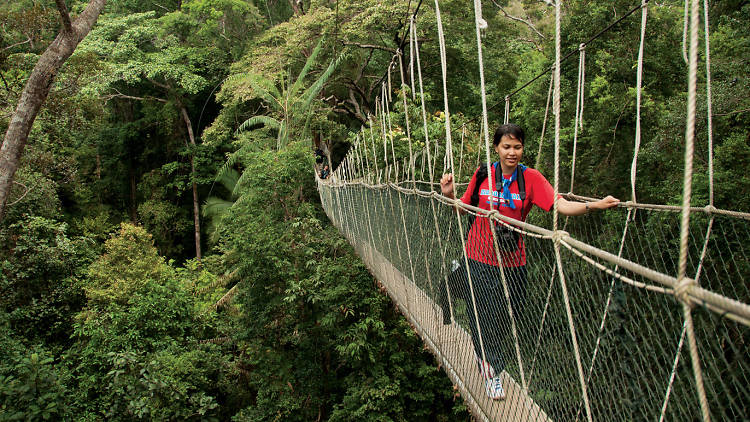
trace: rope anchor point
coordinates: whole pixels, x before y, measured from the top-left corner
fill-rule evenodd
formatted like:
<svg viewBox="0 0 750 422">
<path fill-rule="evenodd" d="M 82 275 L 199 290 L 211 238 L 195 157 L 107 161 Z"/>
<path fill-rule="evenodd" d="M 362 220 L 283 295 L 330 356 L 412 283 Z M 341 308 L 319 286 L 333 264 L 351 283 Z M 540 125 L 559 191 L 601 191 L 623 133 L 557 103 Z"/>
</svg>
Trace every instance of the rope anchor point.
<svg viewBox="0 0 750 422">
<path fill-rule="evenodd" d="M 674 294 L 677 299 L 684 303 L 691 308 L 693 308 L 694 304 L 690 297 L 689 292 L 692 287 L 698 285 L 694 279 L 687 277 L 682 277 L 677 283 L 674 288 Z"/>
</svg>

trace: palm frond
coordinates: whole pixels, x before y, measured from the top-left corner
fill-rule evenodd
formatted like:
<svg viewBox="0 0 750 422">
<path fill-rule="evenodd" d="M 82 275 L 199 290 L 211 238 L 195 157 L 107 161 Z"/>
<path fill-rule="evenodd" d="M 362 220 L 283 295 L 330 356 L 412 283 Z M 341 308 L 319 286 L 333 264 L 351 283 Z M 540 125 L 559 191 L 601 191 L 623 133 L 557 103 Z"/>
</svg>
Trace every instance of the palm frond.
<svg viewBox="0 0 750 422">
<path fill-rule="evenodd" d="M 286 144 L 288 140 L 288 129 L 286 124 L 282 123 L 281 127 L 280 127 L 277 139 L 277 149 L 281 149 L 282 146 L 286 145 Z"/>
<path fill-rule="evenodd" d="M 315 62 L 322 48 L 323 38 L 321 38 L 309 57 L 306 62 L 289 91 L 291 96 L 296 96 L 296 94 L 300 89 L 308 72 Z"/>
<path fill-rule="evenodd" d="M 308 89 L 303 94 L 304 102 L 302 108 L 303 110 L 308 108 L 313 99 L 319 94 L 334 71 L 344 58 L 343 53 L 330 63 L 328 67 Z"/>
<path fill-rule="evenodd" d="M 234 169 L 230 169 L 223 174 L 220 178 L 215 180 L 220 183 L 227 191 L 232 192 L 240 176 L 239 172 Z"/>
<path fill-rule="evenodd" d="M 252 172 L 247 170 L 242 173 L 242 174 L 239 179 L 238 179 L 233 192 L 234 195 L 238 195 L 239 192 L 242 187 L 246 184 L 248 179 L 252 176 Z M 240 199 L 244 199 L 239 197 L 235 203 L 240 203 Z"/>
<path fill-rule="evenodd" d="M 241 132 L 249 129 L 254 126 L 262 124 L 272 129 L 279 129 L 280 122 L 274 118 L 270 116 L 264 115 L 257 115 L 248 119 L 241 124 L 236 131 L 235 134 L 239 134 Z"/>
<path fill-rule="evenodd" d="M 230 154 L 227 159 L 225 163 L 221 166 L 218 172 L 215 180 L 219 181 L 224 177 L 227 172 L 233 171 L 233 167 L 247 151 L 250 147 L 250 145 L 246 144 L 236 151 Z"/>
<path fill-rule="evenodd" d="M 213 196 L 206 199 L 202 207 L 201 213 L 203 217 L 211 219 L 218 216 L 223 215 L 233 204 L 234 206 L 234 201 L 231 201 L 216 197 Z"/>
<path fill-rule="evenodd" d="M 271 80 L 268 79 L 259 75 L 252 75 L 249 80 L 250 85 L 259 97 L 274 108 L 278 110 L 283 109 L 281 102 L 282 95 L 278 89 Z"/>
</svg>

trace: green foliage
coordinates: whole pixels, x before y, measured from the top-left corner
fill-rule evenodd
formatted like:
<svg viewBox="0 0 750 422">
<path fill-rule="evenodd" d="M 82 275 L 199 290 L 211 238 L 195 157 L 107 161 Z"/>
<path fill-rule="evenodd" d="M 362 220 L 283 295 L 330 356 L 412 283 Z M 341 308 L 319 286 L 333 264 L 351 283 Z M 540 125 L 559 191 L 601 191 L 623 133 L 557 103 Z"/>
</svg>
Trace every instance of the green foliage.
<svg viewBox="0 0 750 422">
<path fill-rule="evenodd" d="M 159 256 L 148 233 L 142 228 L 123 224 L 119 234 L 106 242 L 104 254 L 90 266 L 86 290 L 89 300 L 88 308 L 78 314 L 75 335 L 78 343 L 69 351 L 69 358 L 78 362 L 74 371 L 77 384 L 79 413 L 116 420 L 150 419 L 217 420 L 219 413 L 217 398 L 227 386 L 223 385 L 221 360 L 217 359 L 218 348 L 209 345 L 198 347 L 193 337 L 201 333 L 210 334 L 211 330 L 201 322 L 190 288 L 194 282 L 189 271 L 174 269 Z"/>
<path fill-rule="evenodd" d="M 7 337 L 7 325 L 2 331 L 0 358 L 0 421 L 23 421 L 60 420 L 70 416 L 70 407 L 67 403 L 68 392 L 63 381 L 64 376 L 56 366 L 53 359 L 47 352 L 40 348 L 27 350 L 20 344 Z"/>
<path fill-rule="evenodd" d="M 97 249 L 88 237 L 69 237 L 66 224 L 43 218 L 27 217 L 2 230 L 2 273 L 0 277 L 0 305 L 8 315 L 8 320 L 13 330 L 30 341 L 43 339 L 53 344 L 66 343 L 71 332 L 71 315 L 82 306 L 82 293 L 77 281 L 88 263 L 92 261 Z"/>
<path fill-rule="evenodd" d="M 173 419 L 186 420 L 219 420 L 214 415 L 218 405 L 213 397 L 206 395 L 205 390 L 209 388 L 211 379 L 217 369 L 205 364 L 210 355 L 204 351 L 185 351 L 165 350 L 146 356 L 134 352 L 108 353 L 108 368 L 111 368 L 104 378 L 107 388 L 107 393 L 111 395 L 111 404 L 106 414 L 109 419 L 121 420 L 138 419 L 155 420 Z"/>
<path fill-rule="evenodd" d="M 351 249 L 332 227 L 323 223 L 319 208 L 308 202 L 309 195 L 314 193 L 308 173 L 312 158 L 302 143 L 297 142 L 280 151 L 265 151 L 248 154 L 243 161 L 246 178 L 235 190 L 241 195 L 219 224 L 219 246 L 229 270 L 236 271 L 241 282 L 236 306 L 241 309 L 237 339 L 243 350 L 242 365 L 249 368 L 246 383 L 253 396 L 253 402 L 234 418 L 240 421 L 254 421 L 274 419 L 307 420 L 318 417 L 333 420 L 365 420 L 376 415 L 383 420 L 426 420 L 450 411 L 452 404 L 450 384 L 437 369 L 429 355 L 418 353 L 419 341 L 404 320 L 394 315 L 389 299 L 372 290 L 372 278 L 361 264 L 353 264 L 354 256 Z"/>
<path fill-rule="evenodd" d="M 164 282 L 170 275 L 170 269 L 154 248 L 151 235 L 142 228 L 123 223 L 117 236 L 108 240 L 105 245 L 105 253 L 89 267 L 88 281 L 85 288 L 88 298 L 95 303 L 107 304 L 111 302 L 120 303 L 126 302 L 143 287 L 150 282 L 159 284 Z"/>
</svg>

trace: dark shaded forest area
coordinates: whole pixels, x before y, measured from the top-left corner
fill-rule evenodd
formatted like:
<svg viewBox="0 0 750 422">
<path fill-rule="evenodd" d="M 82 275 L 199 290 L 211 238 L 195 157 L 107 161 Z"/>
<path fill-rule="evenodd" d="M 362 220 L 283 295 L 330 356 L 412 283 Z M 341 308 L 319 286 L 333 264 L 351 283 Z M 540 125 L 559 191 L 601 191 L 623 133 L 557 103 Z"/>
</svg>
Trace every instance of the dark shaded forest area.
<svg viewBox="0 0 750 422">
<path fill-rule="evenodd" d="M 160 420 L 439 421 L 471 419 L 462 401 L 434 359 L 323 212 L 314 179 L 315 148 L 322 149 L 336 166 L 372 114 L 386 67 L 402 41 L 417 1 L 341 0 L 55 0 L 11 0 L 0 3 L 0 132 L 6 134 L 0 159 L 0 191 L 5 186 L 0 241 L 0 420 Z M 628 18 L 592 45 L 587 57 L 586 131 L 579 136 L 579 181 L 589 195 L 608 193 L 627 199 L 631 188 L 621 183 L 631 166 L 635 125 L 635 78 L 640 20 Z M 638 182 L 641 202 L 680 204 L 687 85 L 681 47 L 683 2 L 656 3 L 650 7 L 642 112 L 643 134 Z M 750 212 L 750 32 L 750 1 L 729 0 L 710 3 L 716 207 Z M 491 126 L 502 120 L 502 98 L 548 67 L 554 59 L 554 7 L 541 0 L 483 1 L 484 15 L 490 29 L 483 40 L 487 87 Z M 447 37 L 448 90 L 456 140 L 463 122 L 469 127 L 468 139 L 479 140 L 477 116 L 481 110 L 473 10 L 469 1 L 450 0 L 439 3 Z M 102 11 L 68 59 L 51 73 L 47 94 L 25 140 L 15 136 L 13 117 L 44 53 L 100 2 Z M 426 129 L 431 139 L 445 139 L 440 59 L 432 2 L 419 2 L 418 26 L 428 123 L 412 125 L 413 148 L 421 150 Z M 562 48 L 570 50 L 637 5 L 640 1 L 564 1 Z M 550 80 L 543 78 L 513 99 L 513 119 L 528 130 L 528 163 L 534 163 Z M 700 100 L 693 200 L 698 206 L 707 203 L 706 99 Z M 404 107 L 393 109 L 397 154 L 405 155 L 409 141 L 403 134 Z M 562 95 L 574 99 L 577 67 L 573 63 L 563 69 Z M 562 108 L 563 137 L 572 138 L 575 107 L 569 103 Z M 4 151 L 12 142 L 22 142 L 12 172 L 7 165 L 15 156 Z M 420 99 L 408 97 L 409 116 L 419 116 Z M 540 156 L 541 169 L 550 170 L 551 151 Z M 705 92 L 705 74 L 699 77 L 699 91 Z"/>
</svg>

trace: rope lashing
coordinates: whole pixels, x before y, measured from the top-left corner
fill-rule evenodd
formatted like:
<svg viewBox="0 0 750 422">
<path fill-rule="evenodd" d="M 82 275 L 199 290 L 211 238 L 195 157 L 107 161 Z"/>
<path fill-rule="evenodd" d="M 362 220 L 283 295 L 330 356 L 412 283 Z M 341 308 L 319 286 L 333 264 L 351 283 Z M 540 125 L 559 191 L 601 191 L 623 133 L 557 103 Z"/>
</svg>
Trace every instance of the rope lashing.
<svg viewBox="0 0 750 422">
<path fill-rule="evenodd" d="M 694 279 L 685 277 L 678 281 L 674 288 L 674 294 L 677 299 L 684 304 L 692 308 L 694 307 L 694 302 L 691 298 L 689 294 L 691 288 L 698 285 Z"/>
<path fill-rule="evenodd" d="M 552 239 L 554 243 L 559 243 L 566 239 L 570 237 L 570 235 L 567 231 L 561 230 L 556 230 L 552 232 L 551 240 Z"/>
</svg>

